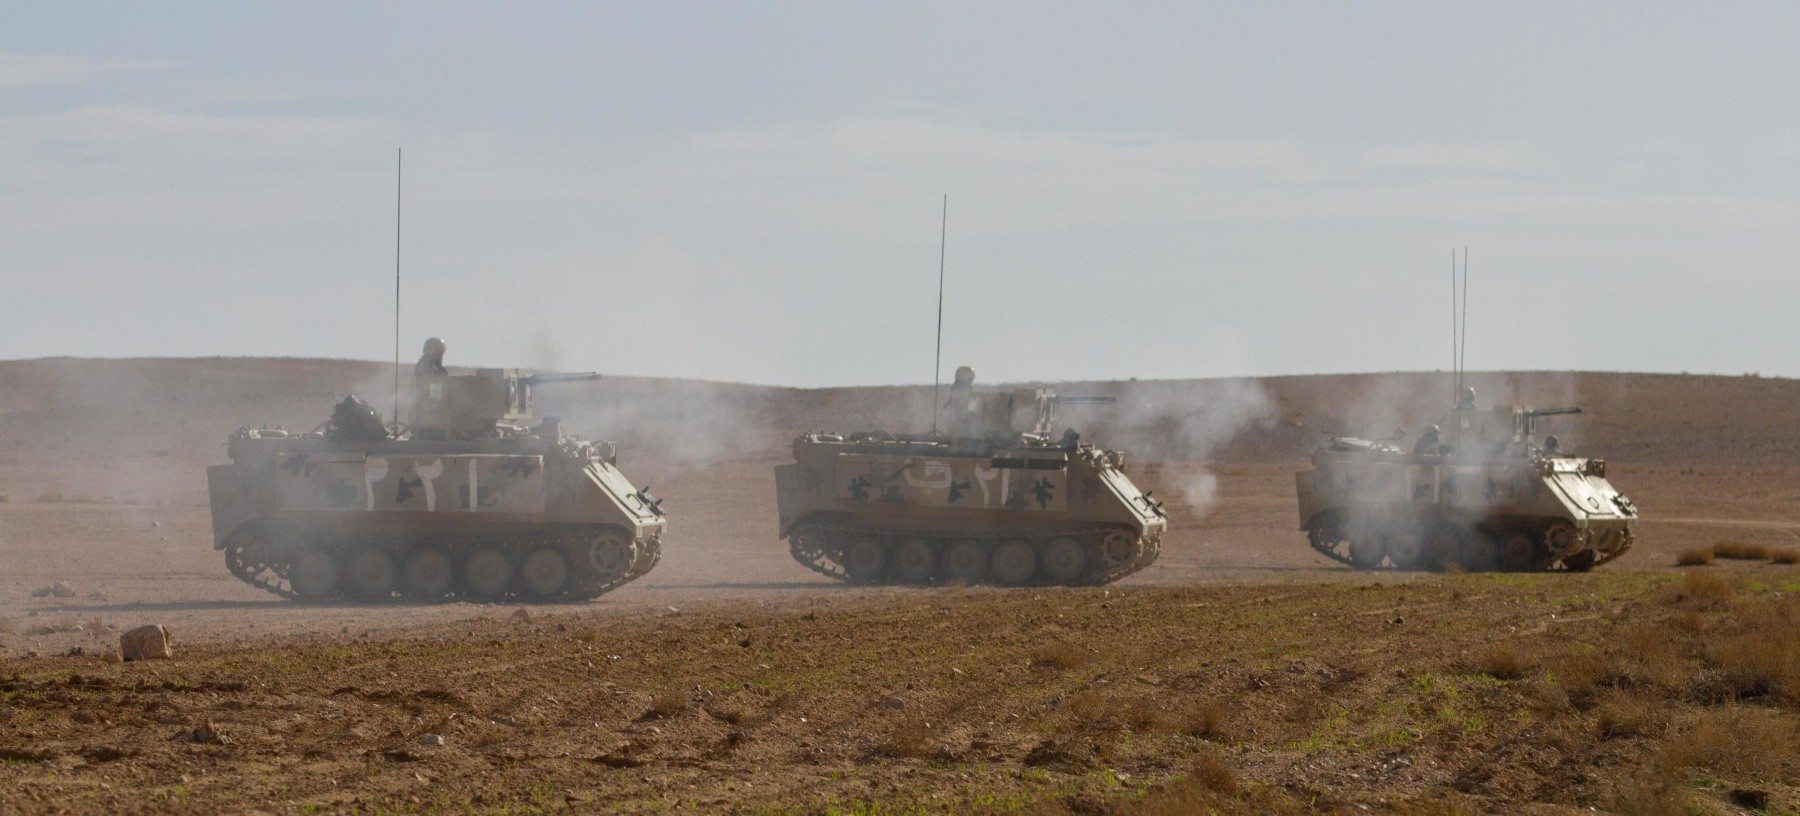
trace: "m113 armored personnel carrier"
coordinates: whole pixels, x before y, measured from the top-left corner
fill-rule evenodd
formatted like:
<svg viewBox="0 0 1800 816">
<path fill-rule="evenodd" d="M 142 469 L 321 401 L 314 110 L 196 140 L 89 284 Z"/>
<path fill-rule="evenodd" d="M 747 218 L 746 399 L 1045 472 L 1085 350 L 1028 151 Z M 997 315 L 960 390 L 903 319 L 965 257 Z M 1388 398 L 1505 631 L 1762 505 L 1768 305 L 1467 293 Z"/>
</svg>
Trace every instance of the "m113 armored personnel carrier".
<svg viewBox="0 0 1800 816">
<path fill-rule="evenodd" d="M 611 445 L 565 436 L 553 418 L 529 427 L 533 387 L 598 375 L 536 375 L 493 368 L 455 376 L 422 363 L 414 378 L 413 421 L 398 431 L 386 427 L 377 411 L 352 395 L 337 406 L 330 420 L 308 434 L 245 427 L 229 440 L 230 463 L 208 468 L 215 545 L 236 577 L 279 596 L 307 600 L 491 600 L 572 601 L 592 598 L 645 574 L 657 563 L 666 522 L 657 500 L 624 478 Z"/>
<path fill-rule="evenodd" d="M 1064 403 L 1111 399 L 1061 397 L 1042 389 L 992 393 L 974 392 L 972 371 L 963 368 L 950 390 L 950 430 L 945 434 L 900 435 L 881 432 L 850 434 L 807 433 L 794 440 L 794 462 L 776 467 L 779 531 L 795 560 L 820 573 L 853 583 L 1046 585 L 1102 584 L 1121 578 L 1154 562 L 1167 521 L 1160 503 L 1134 485 L 1124 472 L 1124 454 L 1081 443 L 1073 430 L 1053 439 L 1055 407 Z"/>
<path fill-rule="evenodd" d="M 1409 451 L 1390 444 L 1337 437 L 1314 453 L 1313 469 L 1296 474 L 1300 524 L 1315 551 L 1358 569 L 1374 569 L 1386 564 L 1396 569 L 1492 571 L 1587 570 L 1617 558 L 1630 548 L 1638 515 L 1635 505 L 1606 480 L 1606 462 L 1563 453 L 1555 436 L 1535 440 L 1535 423 L 1544 417 L 1580 413 L 1578 407 L 1535 410 L 1500 405 L 1485 413 L 1476 408 L 1473 389 L 1465 389 L 1445 431 L 1427 428 Z"/>
</svg>

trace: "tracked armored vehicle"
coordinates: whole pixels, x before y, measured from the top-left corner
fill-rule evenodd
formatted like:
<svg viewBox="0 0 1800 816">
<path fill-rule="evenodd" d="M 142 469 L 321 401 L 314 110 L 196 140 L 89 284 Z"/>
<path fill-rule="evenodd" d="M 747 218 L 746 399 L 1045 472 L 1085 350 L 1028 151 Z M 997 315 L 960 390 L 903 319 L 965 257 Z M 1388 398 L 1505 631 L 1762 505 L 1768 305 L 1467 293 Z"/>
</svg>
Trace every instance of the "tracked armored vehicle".
<svg viewBox="0 0 1800 816">
<path fill-rule="evenodd" d="M 1535 423 L 1544 417 L 1580 413 L 1578 408 L 1533 410 L 1501 405 L 1484 414 L 1475 408 L 1471 388 L 1453 413 L 1447 435 L 1432 427 L 1423 432 L 1411 449 L 1359 439 L 1333 438 L 1313 455 L 1313 469 L 1296 474 L 1300 524 L 1313 548 L 1327 557 L 1361 570 L 1388 566 L 1399 570 L 1536 571 L 1559 569 L 1585 571 L 1619 557 L 1632 546 L 1636 506 L 1607 481 L 1605 461 L 1564 454 L 1554 436 L 1534 439 Z"/>
<path fill-rule="evenodd" d="M 647 573 L 657 563 L 666 522 L 657 500 L 633 486 L 617 468 L 613 446 L 563 435 L 553 418 L 529 427 L 533 387 L 596 375 L 531 375 L 514 370 L 484 369 L 459 376 L 422 363 L 415 382 L 412 422 L 404 429 L 388 429 L 375 409 L 353 396 L 338 405 L 329 421 L 305 435 L 267 429 L 240 429 L 228 442 L 231 463 L 208 468 L 215 546 L 238 579 L 282 597 L 313 601 L 410 599 L 420 601 L 517 599 L 543 602 L 588 600 Z"/>
<path fill-rule="evenodd" d="M 948 434 L 899 435 L 880 432 L 845 435 L 809 432 L 793 442 L 795 462 L 776 467 L 780 532 L 798 562 L 822 574 L 851 583 L 1049 585 L 1103 584 L 1133 573 L 1156 560 L 1167 521 L 1160 503 L 1133 484 L 1124 471 L 1124 454 L 1081 443 L 1073 431 L 1051 439 L 1056 405 L 1110 399 L 1058 397 L 1045 389 L 975 394 L 966 368 L 951 391 L 951 430 Z"/>
</svg>

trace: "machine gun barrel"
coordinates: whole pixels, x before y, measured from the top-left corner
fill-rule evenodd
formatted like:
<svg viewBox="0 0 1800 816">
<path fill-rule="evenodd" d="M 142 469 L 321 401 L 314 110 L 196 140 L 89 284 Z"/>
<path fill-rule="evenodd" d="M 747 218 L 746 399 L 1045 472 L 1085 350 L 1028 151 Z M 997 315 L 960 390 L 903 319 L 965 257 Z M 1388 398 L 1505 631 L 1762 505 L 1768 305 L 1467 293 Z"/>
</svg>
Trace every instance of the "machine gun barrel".
<svg viewBox="0 0 1800 816">
<path fill-rule="evenodd" d="M 1579 407 L 1561 407 L 1559 408 L 1537 409 L 1525 412 L 1525 415 L 1530 418 L 1536 418 L 1550 416 L 1579 414 L 1583 413 L 1583 409 Z"/>
<path fill-rule="evenodd" d="M 1117 402 L 1117 398 L 1112 396 L 1056 396 L 1049 398 L 1051 402 L 1058 404 L 1111 404 Z"/>
<path fill-rule="evenodd" d="M 592 372 L 584 373 L 546 374 L 536 374 L 521 378 L 524 383 L 532 386 L 548 384 L 584 381 L 592 381 L 602 379 L 600 374 Z"/>
</svg>

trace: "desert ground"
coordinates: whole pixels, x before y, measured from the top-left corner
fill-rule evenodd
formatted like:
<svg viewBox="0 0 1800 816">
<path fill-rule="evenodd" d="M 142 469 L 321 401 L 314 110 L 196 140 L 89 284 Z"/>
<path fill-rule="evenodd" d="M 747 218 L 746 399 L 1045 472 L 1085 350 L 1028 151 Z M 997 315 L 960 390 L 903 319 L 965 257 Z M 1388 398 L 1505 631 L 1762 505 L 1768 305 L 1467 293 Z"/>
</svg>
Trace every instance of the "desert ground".
<svg viewBox="0 0 1800 816">
<path fill-rule="evenodd" d="M 305 605 L 278 600 L 231 579 L 211 543 L 203 467 L 224 461 L 224 439 L 243 424 L 310 429 L 351 391 L 385 404 L 390 369 L 366 362 L 279 359 L 0 361 L 0 763 L 0 812 L 342 812 L 1152 813 L 1227 812 L 1573 813 L 1800 812 L 1800 567 L 1744 558 L 1678 569 L 1677 555 L 1724 541 L 1770 550 L 1800 548 L 1800 381 L 1764 377 L 1532 372 L 1475 374 L 1483 400 L 1587 408 L 1551 428 L 1571 450 L 1608 459 L 1610 477 L 1644 512 L 1635 550 L 1589 575 L 1429 575 L 1350 572 L 1310 552 L 1296 528 L 1292 476 L 1325 433 L 1389 437 L 1440 417 L 1451 400 L 1447 375 L 1431 373 L 1055 384 L 1059 392 L 1116 395 L 1118 405 L 1070 408 L 1062 417 L 1089 441 L 1129 450 L 1131 475 L 1169 501 L 1173 527 L 1157 564 L 1111 587 L 1073 590 L 843 588 L 794 565 L 775 534 L 772 469 L 801 430 L 921 430 L 930 423 L 930 387 L 800 389 L 619 377 L 542 393 L 539 413 L 562 415 L 569 430 L 618 442 L 624 472 L 665 498 L 671 524 L 662 564 L 647 577 L 583 606 Z M 114 662 L 118 631 L 149 622 L 175 631 L 175 661 Z M 33 597 L 61 581 L 74 597 Z"/>
</svg>

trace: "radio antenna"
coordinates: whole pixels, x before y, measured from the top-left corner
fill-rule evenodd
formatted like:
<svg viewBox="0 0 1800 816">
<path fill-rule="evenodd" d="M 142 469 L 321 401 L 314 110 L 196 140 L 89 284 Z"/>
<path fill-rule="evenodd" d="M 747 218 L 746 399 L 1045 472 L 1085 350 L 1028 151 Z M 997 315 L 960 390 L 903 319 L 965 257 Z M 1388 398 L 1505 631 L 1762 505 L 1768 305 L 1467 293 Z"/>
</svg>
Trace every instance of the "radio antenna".
<svg viewBox="0 0 1800 816">
<path fill-rule="evenodd" d="M 1460 329 L 1460 319 L 1458 315 L 1459 293 L 1458 275 L 1456 251 L 1453 246 L 1451 255 L 1452 259 L 1451 271 L 1452 295 L 1452 381 L 1453 385 L 1452 404 L 1459 400 L 1461 394 L 1460 347 L 1459 333 Z"/>
<path fill-rule="evenodd" d="M 945 251 L 947 243 L 947 194 L 943 195 L 940 241 L 940 273 L 938 291 L 936 337 L 936 346 L 934 362 L 933 419 L 932 434 L 937 435 L 941 402 L 940 392 L 941 374 L 941 360 L 945 267 Z"/>
<path fill-rule="evenodd" d="M 393 380 L 392 396 L 393 402 L 393 422 L 397 433 L 399 428 L 398 408 L 400 397 L 400 330 L 401 276 L 400 272 L 401 248 L 401 203 L 403 160 L 402 148 L 396 147 L 396 224 L 394 294 L 394 321 Z"/>
<path fill-rule="evenodd" d="M 1459 380 L 1466 380 L 1466 351 L 1468 292 L 1468 247 L 1465 246 L 1463 254 L 1463 267 L 1461 291 L 1462 300 L 1461 305 L 1458 369 L 1459 373 Z"/>
</svg>

